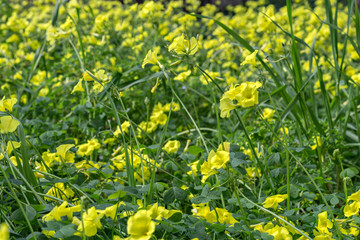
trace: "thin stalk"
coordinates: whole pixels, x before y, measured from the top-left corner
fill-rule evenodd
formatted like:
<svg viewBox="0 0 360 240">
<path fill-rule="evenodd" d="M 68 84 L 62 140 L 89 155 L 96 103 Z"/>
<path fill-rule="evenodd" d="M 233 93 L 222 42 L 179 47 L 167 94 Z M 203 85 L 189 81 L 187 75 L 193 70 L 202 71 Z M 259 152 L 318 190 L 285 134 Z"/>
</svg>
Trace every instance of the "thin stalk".
<svg viewBox="0 0 360 240">
<path fill-rule="evenodd" d="M 0 163 L 0 167 L 1 171 L 2 172 L 6 182 L 8 185 L 12 193 L 15 200 L 19 206 L 20 210 L 22 213 L 29 228 L 32 234 L 34 239 L 37 240 L 37 237 L 32 227 L 32 225 L 29 220 L 24 209 L 11 184 L 9 180 L 6 172 Z M 1 149 L 3 156 L 4 154 L 4 153 Z"/>
</svg>

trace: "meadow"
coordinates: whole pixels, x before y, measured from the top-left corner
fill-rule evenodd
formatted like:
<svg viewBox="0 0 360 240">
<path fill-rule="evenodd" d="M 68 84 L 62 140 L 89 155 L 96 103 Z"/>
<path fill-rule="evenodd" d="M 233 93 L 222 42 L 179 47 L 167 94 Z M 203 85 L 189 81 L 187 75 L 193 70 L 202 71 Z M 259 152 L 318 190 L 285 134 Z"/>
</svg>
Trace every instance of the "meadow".
<svg viewBox="0 0 360 240">
<path fill-rule="evenodd" d="M 219 10 L 220 3 L 201 5 L 199 0 L 149 1 L 140 4 L 132 1 L 64 0 L 0 0 L 0 240 L 85 239 L 120 240 L 190 239 L 195 240 L 226 239 L 299 240 L 343 240 L 358 239 L 360 228 L 360 94 L 360 22 L 358 1 L 315 0 L 310 3 L 306 0 L 286 0 L 283 7 L 276 7 L 263 0 L 253 1 Z"/>
</svg>

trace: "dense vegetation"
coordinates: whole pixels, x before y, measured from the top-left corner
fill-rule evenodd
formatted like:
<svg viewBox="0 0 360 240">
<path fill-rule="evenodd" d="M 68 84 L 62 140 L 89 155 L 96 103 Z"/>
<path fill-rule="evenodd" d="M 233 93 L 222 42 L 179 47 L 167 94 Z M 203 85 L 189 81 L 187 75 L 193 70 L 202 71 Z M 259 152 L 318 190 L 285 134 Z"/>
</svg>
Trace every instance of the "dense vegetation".
<svg viewBox="0 0 360 240">
<path fill-rule="evenodd" d="M 284 7 L 278 9 L 264 1 L 247 1 L 246 5 L 230 6 L 223 13 L 214 5 L 200 6 L 200 1 L 147 1 L 142 4 L 115 1 L 79 0 L 62 1 L 42 0 L 30 1 L 0 0 L 0 137 L 0 240 L 17 239 L 115 239 L 143 240 L 154 239 L 271 239 L 280 240 L 303 239 L 325 240 L 357 239 L 360 226 L 360 151 L 359 89 L 360 85 L 360 21 L 357 1 L 351 0 L 345 4 L 328 0 L 317 0 L 312 6 L 306 1 L 287 0 Z"/>
</svg>

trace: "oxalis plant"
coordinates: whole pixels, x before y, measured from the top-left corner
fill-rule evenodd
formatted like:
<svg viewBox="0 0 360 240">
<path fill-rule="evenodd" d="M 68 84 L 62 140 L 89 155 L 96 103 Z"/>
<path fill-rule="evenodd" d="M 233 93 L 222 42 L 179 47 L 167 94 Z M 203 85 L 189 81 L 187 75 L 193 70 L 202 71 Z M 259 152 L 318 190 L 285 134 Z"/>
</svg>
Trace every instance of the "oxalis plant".
<svg viewBox="0 0 360 240">
<path fill-rule="evenodd" d="M 360 229 L 360 180 L 359 176 L 360 150 L 359 94 L 360 80 L 360 22 L 358 1 L 283 1 L 283 6 L 276 7 L 265 1 L 248 1 L 244 4 L 224 7 L 219 2 L 204 5 L 199 1 L 146 1 L 140 4 L 132 1 L 58 0 L 14 1 L 0 0 L 0 240 L 17 239 L 104 239 L 116 240 L 195 239 L 334 240 L 358 239 Z"/>
</svg>

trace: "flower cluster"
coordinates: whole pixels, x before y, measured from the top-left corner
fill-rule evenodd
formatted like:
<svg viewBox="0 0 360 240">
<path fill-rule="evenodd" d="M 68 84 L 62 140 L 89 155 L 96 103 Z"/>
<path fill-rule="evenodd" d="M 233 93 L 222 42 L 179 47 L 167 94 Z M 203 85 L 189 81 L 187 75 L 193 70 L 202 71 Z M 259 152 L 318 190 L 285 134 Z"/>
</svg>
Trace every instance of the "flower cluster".
<svg viewBox="0 0 360 240">
<path fill-rule="evenodd" d="M 257 89 L 263 85 L 259 82 L 246 82 L 244 83 L 243 83 L 238 86 L 234 86 L 232 85 L 229 90 L 225 92 L 221 98 L 220 103 L 220 108 L 221 112 L 220 116 L 223 118 L 228 117 L 230 117 L 230 112 L 235 109 L 239 106 L 243 107 L 244 108 L 253 106 L 258 103 L 258 97 L 259 95 Z M 234 100 L 236 100 L 236 103 L 234 103 Z"/>
</svg>

